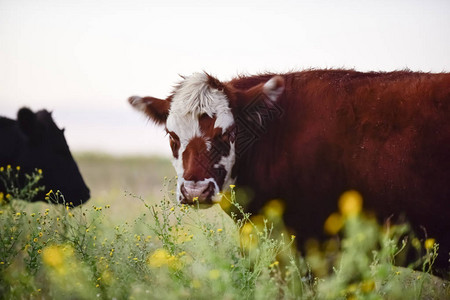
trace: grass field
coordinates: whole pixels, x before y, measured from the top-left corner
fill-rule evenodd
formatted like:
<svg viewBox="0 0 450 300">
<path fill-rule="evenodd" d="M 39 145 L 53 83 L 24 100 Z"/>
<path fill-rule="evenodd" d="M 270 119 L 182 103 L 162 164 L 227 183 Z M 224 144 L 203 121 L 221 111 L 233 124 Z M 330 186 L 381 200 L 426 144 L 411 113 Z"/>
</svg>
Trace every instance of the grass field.
<svg viewBox="0 0 450 300">
<path fill-rule="evenodd" d="M 142 201 L 135 198 L 125 196 L 131 193 L 134 195 L 139 196 L 148 201 L 160 201 L 169 190 L 165 185 L 165 178 L 175 178 L 175 173 L 169 159 L 165 159 L 156 157 L 115 157 L 102 154 L 88 153 L 80 154 L 75 157 L 79 167 L 87 184 L 91 189 L 91 199 L 87 205 L 103 206 L 107 204 L 111 205 L 111 214 L 116 221 L 132 220 L 138 216 L 142 210 Z M 170 188 L 174 188 L 173 184 Z"/>
<path fill-rule="evenodd" d="M 219 205 L 192 207 L 174 205 L 173 191 L 175 187 L 174 173 L 169 161 L 157 158 L 135 157 L 119 158 L 96 154 L 76 155 L 81 172 L 91 189 L 91 201 L 76 209 L 42 203 L 24 203 L 13 194 L 1 195 L 0 222 L 0 298 L 5 299 L 335 299 L 450 299 L 450 283 L 428 274 L 438 247 L 431 238 L 424 242 L 417 241 L 411 246 L 426 249 L 426 254 L 420 261 L 421 272 L 393 266 L 408 245 L 401 241 L 408 229 L 406 225 L 386 228 L 364 214 L 358 192 L 352 191 L 344 194 L 339 201 L 341 210 L 332 215 L 324 226 L 328 230 L 340 233 L 341 238 L 332 237 L 324 243 L 311 241 L 305 253 L 299 254 L 294 247 L 296 237 L 288 233 L 283 226 L 282 211 L 276 201 L 269 202 L 264 215 L 250 216 L 242 212 L 230 217 Z M 241 209 L 236 202 L 236 187 L 231 194 L 224 195 L 223 203 Z M 4 178 L 16 172 L 15 167 L 5 167 L 0 173 Z M 56 191 L 48 192 L 48 197 L 61 201 L 64 197 Z M 31 193 L 34 187 L 28 187 Z"/>
</svg>

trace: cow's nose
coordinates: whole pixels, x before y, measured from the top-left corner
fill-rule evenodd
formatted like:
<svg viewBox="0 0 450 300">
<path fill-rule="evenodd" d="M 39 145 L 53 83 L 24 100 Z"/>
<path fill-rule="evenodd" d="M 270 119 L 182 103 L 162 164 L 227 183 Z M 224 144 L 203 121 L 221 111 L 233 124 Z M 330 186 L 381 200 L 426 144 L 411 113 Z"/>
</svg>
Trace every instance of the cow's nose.
<svg viewBox="0 0 450 300">
<path fill-rule="evenodd" d="M 214 194 L 214 184 L 211 182 L 186 182 L 181 185 L 180 190 L 182 195 L 181 204 L 194 204 L 194 198 L 200 203 L 212 203 L 212 197 Z"/>
</svg>

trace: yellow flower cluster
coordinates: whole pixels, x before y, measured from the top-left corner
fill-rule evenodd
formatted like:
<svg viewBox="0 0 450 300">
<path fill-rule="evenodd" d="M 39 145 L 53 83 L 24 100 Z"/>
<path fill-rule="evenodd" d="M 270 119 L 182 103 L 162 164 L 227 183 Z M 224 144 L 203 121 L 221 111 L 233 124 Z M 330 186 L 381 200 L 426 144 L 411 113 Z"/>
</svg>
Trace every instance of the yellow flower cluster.
<svg viewBox="0 0 450 300">
<path fill-rule="evenodd" d="M 350 218 L 356 216 L 361 213 L 362 209 L 363 199 L 360 193 L 354 190 L 350 190 L 343 193 L 339 199 L 338 204 L 339 212 L 335 212 L 330 215 L 327 219 L 324 224 L 324 229 L 328 234 L 333 235 L 337 234 L 342 228 L 345 222 L 345 218 Z"/>
<path fill-rule="evenodd" d="M 211 280 L 215 280 L 219 278 L 220 276 L 220 271 L 216 269 L 213 269 L 209 271 L 209 277 Z"/>
<path fill-rule="evenodd" d="M 279 261 L 277 261 L 273 262 L 273 263 L 269 265 L 269 268 L 273 268 L 279 265 Z"/>
<path fill-rule="evenodd" d="M 240 233 L 240 242 L 242 247 L 247 250 L 251 250 L 257 247 L 258 245 L 258 239 L 254 234 L 254 227 L 251 223 L 247 223 L 242 226 Z"/>
<path fill-rule="evenodd" d="M 361 212 L 362 208 L 362 204 L 363 202 L 362 197 L 360 193 L 354 190 L 350 190 L 348 191 L 343 193 L 340 198 L 338 204 L 339 209 L 343 216 L 348 217 L 354 216 L 359 214 Z"/>
<path fill-rule="evenodd" d="M 324 230 L 329 234 L 334 235 L 338 233 L 343 226 L 344 222 L 344 219 L 341 214 L 334 212 L 336 213 L 332 213 L 326 220 L 324 226 Z"/>
<path fill-rule="evenodd" d="M 426 239 L 424 244 L 425 248 L 425 249 L 430 250 L 434 247 L 435 241 L 435 239 L 433 238 L 430 238 Z"/>
<path fill-rule="evenodd" d="M 155 250 L 152 254 L 148 256 L 146 261 L 148 266 L 151 268 L 155 268 L 168 267 L 173 270 L 177 270 L 181 268 L 182 264 L 179 258 L 180 255 L 176 256 L 175 255 L 171 255 L 168 251 L 162 248 Z"/>
<path fill-rule="evenodd" d="M 285 210 L 285 206 L 284 202 L 280 199 L 274 199 L 270 201 L 263 207 L 263 211 L 265 216 L 270 219 L 278 219 L 282 217 Z"/>
<path fill-rule="evenodd" d="M 5 202 L 5 198 L 7 200 L 6 203 L 10 201 L 12 197 L 11 194 L 6 194 L 5 196 L 3 192 L 0 192 L 0 205 L 4 204 L 2 203 Z"/>
<path fill-rule="evenodd" d="M 54 244 L 46 247 L 38 251 L 41 251 L 43 264 L 57 272 L 57 274 L 65 274 L 72 271 L 71 268 L 74 258 L 74 251 L 73 247 L 69 245 L 64 245 Z"/>
<path fill-rule="evenodd" d="M 42 259 L 44 263 L 48 266 L 58 268 L 62 266 L 64 262 L 64 260 L 63 256 L 64 256 L 62 247 L 58 245 L 52 245 L 50 246 L 45 248 L 42 255 Z"/>
</svg>

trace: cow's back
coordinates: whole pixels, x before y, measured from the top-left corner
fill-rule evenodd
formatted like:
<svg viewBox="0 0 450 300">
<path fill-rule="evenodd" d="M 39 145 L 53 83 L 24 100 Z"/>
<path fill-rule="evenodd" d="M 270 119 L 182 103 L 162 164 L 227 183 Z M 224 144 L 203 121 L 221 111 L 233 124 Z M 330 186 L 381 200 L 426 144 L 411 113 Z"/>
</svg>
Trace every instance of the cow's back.
<svg viewBox="0 0 450 300">
<path fill-rule="evenodd" d="M 253 187 L 256 195 L 255 201 L 251 203 L 250 210 L 256 212 L 270 198 L 280 197 L 285 199 L 288 207 L 285 218 L 287 224 L 296 229 L 299 237 L 321 236 L 323 223 L 330 213 L 338 208 L 336 202 L 341 193 L 349 189 L 356 189 L 362 193 L 366 209 L 374 211 L 383 220 L 393 215 L 394 219 L 403 214 L 414 224 L 416 230 L 424 225 L 430 235 L 443 243 L 443 251 L 448 251 L 450 242 L 446 231 L 450 226 L 449 215 L 450 180 L 450 74 L 415 73 L 406 71 L 387 73 L 364 73 L 342 70 L 315 70 L 282 75 L 286 83 L 285 92 L 276 103 L 284 113 L 269 125 L 265 134 L 258 137 L 253 146 L 239 162 L 237 185 Z M 269 74 L 255 77 L 237 79 L 231 82 L 235 87 L 245 88 L 264 81 Z"/>
<path fill-rule="evenodd" d="M 4 166 L 6 164 L 12 164 L 14 165 L 17 161 L 18 156 L 21 146 L 23 143 L 23 138 L 18 128 L 17 121 L 9 119 L 4 117 L 0 117 L 0 166 Z"/>
</svg>

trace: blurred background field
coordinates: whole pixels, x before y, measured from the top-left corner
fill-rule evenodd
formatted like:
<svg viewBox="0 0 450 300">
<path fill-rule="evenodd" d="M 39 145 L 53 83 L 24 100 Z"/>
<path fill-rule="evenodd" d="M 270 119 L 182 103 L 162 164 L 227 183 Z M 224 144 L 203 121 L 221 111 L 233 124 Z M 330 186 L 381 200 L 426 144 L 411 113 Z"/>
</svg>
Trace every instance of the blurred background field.
<svg viewBox="0 0 450 300">
<path fill-rule="evenodd" d="M 91 206 L 100 206 L 111 205 L 110 217 L 118 222 L 134 220 L 142 211 L 143 207 L 142 201 L 135 197 L 130 196 L 130 194 L 139 197 L 149 202 L 161 201 L 164 195 L 173 190 L 175 173 L 173 168 L 169 159 L 158 157 L 134 156 L 113 156 L 105 154 L 92 152 L 90 153 L 79 153 L 74 155 L 75 159 L 84 178 L 91 191 L 91 199 L 84 205 Z"/>
</svg>

